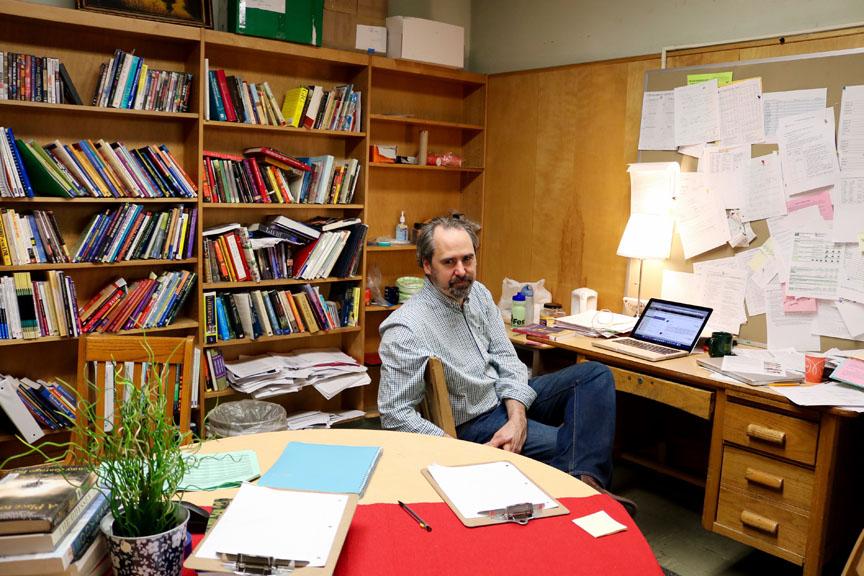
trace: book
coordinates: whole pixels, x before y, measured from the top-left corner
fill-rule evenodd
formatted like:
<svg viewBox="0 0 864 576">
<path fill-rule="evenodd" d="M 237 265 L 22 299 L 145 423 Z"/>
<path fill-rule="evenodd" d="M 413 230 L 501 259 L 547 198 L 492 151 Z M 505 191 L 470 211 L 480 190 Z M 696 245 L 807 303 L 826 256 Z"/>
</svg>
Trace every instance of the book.
<svg viewBox="0 0 864 576">
<path fill-rule="evenodd" d="M 81 516 L 101 494 L 97 489 L 91 488 L 84 495 L 66 517 L 50 532 L 26 534 L 8 535 L 0 536 L 0 556 L 52 552 L 58 544 L 70 531 L 73 526 Z"/>
<path fill-rule="evenodd" d="M 30 468 L 18 469 L 8 473 L 0 481 L 0 534 L 22 534 L 50 532 L 62 522 L 94 482 L 96 475 L 82 467 L 52 465 Z"/>
<path fill-rule="evenodd" d="M 280 457 L 258 482 L 259 486 L 283 489 L 305 490 L 322 492 L 363 494 L 382 451 L 378 446 L 352 446 L 295 442 L 289 442 Z"/>
<path fill-rule="evenodd" d="M 556 341 L 577 335 L 576 330 L 557 326 L 548 326 L 540 324 L 531 324 L 525 326 L 511 328 L 514 333 L 524 334 L 527 339 L 537 341 Z"/>
</svg>

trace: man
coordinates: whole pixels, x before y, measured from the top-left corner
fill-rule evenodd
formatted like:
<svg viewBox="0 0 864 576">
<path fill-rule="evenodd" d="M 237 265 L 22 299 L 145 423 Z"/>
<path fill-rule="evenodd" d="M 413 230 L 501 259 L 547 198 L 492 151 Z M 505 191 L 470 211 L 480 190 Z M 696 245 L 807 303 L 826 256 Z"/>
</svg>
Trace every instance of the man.
<svg viewBox="0 0 864 576">
<path fill-rule="evenodd" d="M 609 482 L 615 422 L 615 387 L 609 368 L 594 362 L 576 364 L 554 373 L 528 379 L 527 369 L 517 357 L 490 292 L 475 279 L 478 240 L 473 222 L 451 217 L 438 217 L 426 224 L 417 236 L 417 259 L 426 276 L 423 289 L 380 325 L 382 369 L 378 400 L 383 428 L 442 436 L 444 432 L 415 411 L 425 392 L 424 369 L 429 355 L 442 359 L 458 437 L 535 458 L 575 476 L 601 492 Z M 634 515 L 635 503 L 613 495 Z"/>
</svg>

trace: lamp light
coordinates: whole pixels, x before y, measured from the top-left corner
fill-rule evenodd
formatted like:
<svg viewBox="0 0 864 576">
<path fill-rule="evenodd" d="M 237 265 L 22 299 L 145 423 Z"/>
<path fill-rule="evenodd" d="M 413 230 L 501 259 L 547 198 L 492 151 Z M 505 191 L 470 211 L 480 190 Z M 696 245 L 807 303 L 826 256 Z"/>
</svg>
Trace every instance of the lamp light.
<svg viewBox="0 0 864 576">
<path fill-rule="evenodd" d="M 629 218 L 617 250 L 617 255 L 629 258 L 639 259 L 639 280 L 637 286 L 637 317 L 641 312 L 641 287 L 643 263 L 645 259 L 666 259 L 670 255 L 673 231 L 673 219 L 666 215 L 634 213 Z"/>
</svg>

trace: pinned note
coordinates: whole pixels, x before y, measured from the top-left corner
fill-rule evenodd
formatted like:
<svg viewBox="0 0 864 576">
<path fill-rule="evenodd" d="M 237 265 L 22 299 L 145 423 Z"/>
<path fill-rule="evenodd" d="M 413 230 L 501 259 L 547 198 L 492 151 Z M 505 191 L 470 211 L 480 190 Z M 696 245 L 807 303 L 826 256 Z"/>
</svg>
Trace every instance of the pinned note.
<svg viewBox="0 0 864 576">
<path fill-rule="evenodd" d="M 712 73 L 690 74 L 687 75 L 687 84 L 690 85 L 717 79 L 718 86 L 725 86 L 732 83 L 733 75 L 733 71 L 727 71 L 725 72 Z"/>
</svg>

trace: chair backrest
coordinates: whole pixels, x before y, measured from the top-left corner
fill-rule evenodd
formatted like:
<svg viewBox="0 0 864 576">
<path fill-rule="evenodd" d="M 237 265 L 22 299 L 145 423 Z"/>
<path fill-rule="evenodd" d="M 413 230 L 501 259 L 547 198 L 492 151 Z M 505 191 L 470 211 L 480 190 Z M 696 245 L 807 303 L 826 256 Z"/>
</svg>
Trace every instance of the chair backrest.
<svg viewBox="0 0 864 576">
<path fill-rule="evenodd" d="M 842 576 L 864 576 L 864 531 L 863 529 L 854 546 L 851 554 L 842 572 Z"/>
<path fill-rule="evenodd" d="M 428 420 L 439 427 L 450 436 L 456 438 L 456 429 L 451 407 L 442 362 L 438 357 L 428 357 L 425 373 L 425 380 L 426 384 L 425 395 L 420 407 L 421 414 Z"/>
<path fill-rule="evenodd" d="M 142 378 L 155 367 L 158 374 L 163 375 L 166 398 L 174 398 L 175 402 L 167 402 L 165 409 L 168 416 L 172 418 L 176 410 L 179 415 L 178 426 L 181 433 L 190 431 L 193 351 L 193 337 L 144 337 L 89 335 L 79 340 L 77 375 L 77 388 L 79 397 L 94 403 L 95 424 L 86 422 L 86 415 L 83 410 L 78 410 L 79 425 L 105 425 L 106 415 L 110 422 L 116 421 L 125 394 L 124 385 L 116 376 L 119 372 L 136 386 L 141 386 Z M 113 390 L 106 393 L 106 382 L 110 384 L 113 380 Z M 106 369 L 113 365 L 113 373 Z"/>
</svg>

